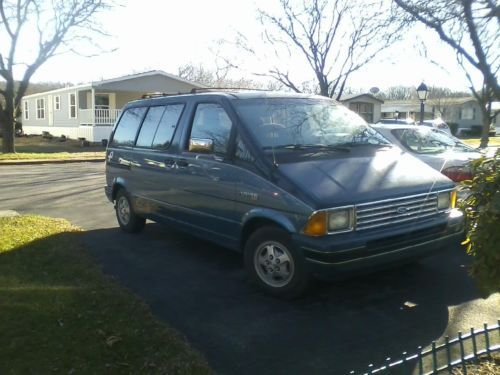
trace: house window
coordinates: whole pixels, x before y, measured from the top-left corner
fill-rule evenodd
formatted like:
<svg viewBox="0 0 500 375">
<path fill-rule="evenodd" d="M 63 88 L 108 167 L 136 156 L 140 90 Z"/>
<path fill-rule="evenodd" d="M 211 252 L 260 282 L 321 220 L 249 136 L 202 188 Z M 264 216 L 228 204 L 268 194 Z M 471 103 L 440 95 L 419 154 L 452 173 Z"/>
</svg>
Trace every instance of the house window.
<svg viewBox="0 0 500 375">
<path fill-rule="evenodd" d="M 54 109 L 56 110 L 60 110 L 61 101 L 61 97 L 59 96 L 55 96 L 54 101 Z"/>
<path fill-rule="evenodd" d="M 29 106 L 27 101 L 24 101 L 24 106 L 23 110 L 24 114 L 24 120 L 29 120 Z"/>
<path fill-rule="evenodd" d="M 460 119 L 465 120 L 474 120 L 476 116 L 476 109 L 471 107 L 467 107 L 463 108 L 460 108 Z"/>
<path fill-rule="evenodd" d="M 69 96 L 69 118 L 75 118 L 77 117 L 76 106 L 76 94 L 72 93 L 70 93 Z"/>
<path fill-rule="evenodd" d="M 36 118 L 39 119 L 44 119 L 45 117 L 45 102 L 44 98 L 42 98 L 36 100 L 37 114 Z"/>
<path fill-rule="evenodd" d="M 359 114 L 365 121 L 369 123 L 373 123 L 373 116 L 374 106 L 372 103 L 360 102 L 354 102 L 356 103 L 351 103 L 349 104 L 349 108 L 353 111 Z"/>
</svg>

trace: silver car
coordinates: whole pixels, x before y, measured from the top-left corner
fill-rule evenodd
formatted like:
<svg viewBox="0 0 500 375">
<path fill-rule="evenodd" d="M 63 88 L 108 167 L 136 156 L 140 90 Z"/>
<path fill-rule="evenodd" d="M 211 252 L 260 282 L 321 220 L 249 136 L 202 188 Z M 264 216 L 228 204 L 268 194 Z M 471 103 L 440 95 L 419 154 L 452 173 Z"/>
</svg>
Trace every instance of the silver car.
<svg viewBox="0 0 500 375">
<path fill-rule="evenodd" d="M 472 177 L 469 167 L 467 165 L 469 161 L 482 157 L 482 153 L 443 131 L 425 126 L 411 125 L 380 125 L 376 124 L 371 126 L 375 129 L 390 141 L 448 177 L 453 181 L 458 182 L 469 179 Z"/>
</svg>

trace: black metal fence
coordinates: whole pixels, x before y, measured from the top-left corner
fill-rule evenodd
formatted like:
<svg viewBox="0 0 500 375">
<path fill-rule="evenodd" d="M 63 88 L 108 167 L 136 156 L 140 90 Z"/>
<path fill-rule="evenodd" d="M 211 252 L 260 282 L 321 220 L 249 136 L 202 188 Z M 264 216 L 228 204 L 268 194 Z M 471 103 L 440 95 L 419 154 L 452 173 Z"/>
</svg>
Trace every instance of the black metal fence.
<svg viewBox="0 0 500 375">
<path fill-rule="evenodd" d="M 487 355 L 500 350 L 500 319 L 496 325 L 489 326 L 485 323 L 482 329 L 478 330 L 471 328 L 469 333 L 464 334 L 460 331 L 457 338 L 451 339 L 446 335 L 443 343 L 438 345 L 434 340 L 429 348 L 424 350 L 422 347 L 418 347 L 417 353 L 410 355 L 406 352 L 402 353 L 402 358 L 395 361 L 388 357 L 385 364 L 377 367 L 370 363 L 367 371 L 357 372 L 351 371 L 350 374 L 417 374 L 421 375 L 436 374 L 447 371 L 450 375 L 453 368 L 461 368 L 463 373 L 467 375 L 466 363 L 476 360 L 480 356 Z"/>
</svg>

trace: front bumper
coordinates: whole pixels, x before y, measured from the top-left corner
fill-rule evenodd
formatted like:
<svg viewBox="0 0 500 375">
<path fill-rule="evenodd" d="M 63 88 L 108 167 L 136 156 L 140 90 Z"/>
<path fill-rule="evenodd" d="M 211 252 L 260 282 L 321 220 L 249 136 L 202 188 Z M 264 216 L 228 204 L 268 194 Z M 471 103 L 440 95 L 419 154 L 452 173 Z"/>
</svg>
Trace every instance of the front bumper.
<svg viewBox="0 0 500 375">
<path fill-rule="evenodd" d="M 452 209 L 445 219 L 431 221 L 418 225 L 409 225 L 396 229 L 392 228 L 382 231 L 369 233 L 365 232 L 353 232 L 346 235 L 318 237 L 310 237 L 302 235 L 295 235 L 294 240 L 304 255 L 311 271 L 316 274 L 334 275 L 347 273 L 351 274 L 356 271 L 371 270 L 394 264 L 403 263 L 429 255 L 435 254 L 449 246 L 455 246 L 463 240 L 463 227 L 464 217 L 462 211 Z"/>
</svg>

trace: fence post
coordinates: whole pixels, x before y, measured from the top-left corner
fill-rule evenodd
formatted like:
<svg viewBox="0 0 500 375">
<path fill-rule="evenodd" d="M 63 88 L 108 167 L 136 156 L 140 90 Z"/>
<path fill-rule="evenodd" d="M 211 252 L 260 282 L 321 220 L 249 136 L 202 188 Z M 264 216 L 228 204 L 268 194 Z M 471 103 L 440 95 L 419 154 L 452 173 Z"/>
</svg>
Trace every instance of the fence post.
<svg viewBox="0 0 500 375">
<path fill-rule="evenodd" d="M 407 352 L 403 352 L 402 354 L 403 358 L 402 357 L 403 363 L 403 367 L 405 371 L 405 373 L 410 373 L 410 370 L 409 365 L 407 359 Z"/>
<path fill-rule="evenodd" d="M 476 334 L 474 328 L 472 328 L 470 329 L 472 341 L 473 347 L 473 349 L 474 359 L 477 360 L 477 349 Z"/>
<path fill-rule="evenodd" d="M 389 374 L 391 373 L 390 365 L 391 361 L 391 359 L 392 358 L 388 357 L 386 359 L 386 363 L 385 370 L 386 368 L 386 373 Z"/>
<path fill-rule="evenodd" d="M 433 368 L 433 373 L 437 373 L 437 359 L 436 346 L 436 342 L 434 341 L 432 341 L 432 350 Z"/>
<path fill-rule="evenodd" d="M 451 357 L 450 347 L 449 340 L 449 336 L 445 336 L 445 345 L 447 361 L 447 367 L 449 374 L 452 374 Z"/>
<path fill-rule="evenodd" d="M 373 374 L 374 369 L 374 365 L 373 364 L 369 364 L 368 368 L 369 370 L 369 374 Z"/>
<path fill-rule="evenodd" d="M 422 346 L 418 346 L 418 361 L 419 371 L 419 375 L 423 375 L 424 374 L 423 369 L 422 350 L 423 350 Z"/>
<path fill-rule="evenodd" d="M 483 327 L 484 327 L 485 338 L 485 342 L 487 354 L 489 356 L 491 355 L 490 348 L 490 342 L 489 338 L 488 327 L 487 323 L 484 323 Z"/>
<path fill-rule="evenodd" d="M 467 370 L 465 362 L 464 346 L 463 344 L 462 333 L 460 330 L 458 334 L 460 349 L 461 361 L 463 374 L 466 375 L 467 375 Z"/>
</svg>

